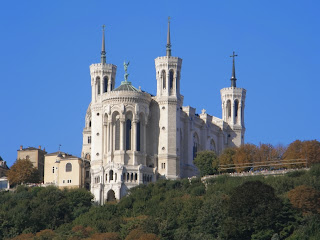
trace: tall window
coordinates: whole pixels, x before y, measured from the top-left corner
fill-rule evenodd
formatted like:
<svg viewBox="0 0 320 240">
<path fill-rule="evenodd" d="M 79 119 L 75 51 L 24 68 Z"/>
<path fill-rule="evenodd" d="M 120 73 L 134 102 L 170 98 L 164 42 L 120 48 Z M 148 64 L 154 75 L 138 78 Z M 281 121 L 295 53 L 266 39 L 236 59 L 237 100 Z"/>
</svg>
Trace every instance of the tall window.
<svg viewBox="0 0 320 240">
<path fill-rule="evenodd" d="M 72 164 L 71 163 L 67 163 L 66 166 L 66 172 L 71 172 L 72 170 Z"/>
<path fill-rule="evenodd" d="M 170 70 L 169 79 L 170 89 L 173 89 L 174 73 L 174 71 L 172 70 Z"/>
<path fill-rule="evenodd" d="M 104 77 L 104 86 L 103 84 L 104 88 L 103 86 L 103 92 L 107 92 L 108 90 L 108 77 Z"/>
<path fill-rule="evenodd" d="M 234 109 L 235 113 L 234 114 L 236 118 L 238 115 L 238 111 L 239 101 L 236 99 L 234 103 Z"/>
<path fill-rule="evenodd" d="M 127 119 L 126 124 L 126 150 L 131 150 L 131 120 L 129 119 Z"/>
<path fill-rule="evenodd" d="M 193 137 L 193 159 L 195 158 L 198 151 L 199 145 L 199 140 L 197 134 L 195 133 Z"/>
<path fill-rule="evenodd" d="M 164 69 L 161 74 L 161 76 L 163 84 L 163 89 L 166 89 L 166 73 Z"/>
<path fill-rule="evenodd" d="M 91 136 L 88 136 L 88 143 L 91 143 Z"/>
<path fill-rule="evenodd" d="M 227 117 L 230 118 L 231 116 L 231 102 L 229 99 L 227 102 Z"/>
<path fill-rule="evenodd" d="M 135 150 L 140 151 L 141 148 L 140 143 L 141 139 L 140 132 L 140 120 L 137 124 L 137 130 L 136 139 L 137 149 Z"/>
<path fill-rule="evenodd" d="M 117 119 L 115 125 L 115 150 L 120 150 L 120 121 L 121 120 Z"/>
<path fill-rule="evenodd" d="M 215 143 L 213 139 L 211 139 L 210 144 L 210 150 L 212 151 L 216 151 L 215 147 Z"/>
<path fill-rule="evenodd" d="M 113 170 L 110 170 L 109 173 L 109 179 L 110 181 L 113 180 Z"/>
<path fill-rule="evenodd" d="M 100 79 L 98 76 L 96 80 L 97 88 L 97 94 L 99 95 L 101 91 Z"/>
</svg>

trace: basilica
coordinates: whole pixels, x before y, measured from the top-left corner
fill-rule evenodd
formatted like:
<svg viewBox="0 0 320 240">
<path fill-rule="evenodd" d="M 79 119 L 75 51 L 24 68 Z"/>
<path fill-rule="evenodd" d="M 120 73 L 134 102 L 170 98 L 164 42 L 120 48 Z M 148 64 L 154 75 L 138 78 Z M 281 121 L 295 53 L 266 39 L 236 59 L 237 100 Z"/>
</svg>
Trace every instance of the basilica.
<svg viewBox="0 0 320 240">
<path fill-rule="evenodd" d="M 189 106 L 183 106 L 183 96 L 180 91 L 180 87 L 183 82 L 181 77 L 182 65 L 182 58 L 171 56 L 170 22 L 168 22 L 166 55 L 155 58 L 155 71 L 157 87 L 156 96 L 151 95 L 140 88 L 136 88 L 128 79 L 127 67 L 130 63 L 124 63 L 125 71 L 125 78 L 120 85 L 116 85 L 116 76 L 117 66 L 106 62 L 105 41 L 105 36 L 103 28 L 101 62 L 90 66 L 92 98 L 86 113 L 83 134 L 82 158 L 90 160 L 91 190 L 97 203 L 102 205 L 107 201 L 118 200 L 127 194 L 129 189 L 137 185 L 155 181 L 160 178 L 177 179 L 197 175 L 198 171 L 192 162 L 198 151 L 211 150 L 219 154 L 227 147 L 239 146 L 244 143 L 245 126 L 244 121 L 244 113 L 246 89 L 236 87 L 235 66 L 233 53 L 233 60 L 231 86 L 221 89 L 222 113 L 222 118 L 209 115 L 204 109 L 201 114 L 196 114 L 196 109 Z"/>
</svg>

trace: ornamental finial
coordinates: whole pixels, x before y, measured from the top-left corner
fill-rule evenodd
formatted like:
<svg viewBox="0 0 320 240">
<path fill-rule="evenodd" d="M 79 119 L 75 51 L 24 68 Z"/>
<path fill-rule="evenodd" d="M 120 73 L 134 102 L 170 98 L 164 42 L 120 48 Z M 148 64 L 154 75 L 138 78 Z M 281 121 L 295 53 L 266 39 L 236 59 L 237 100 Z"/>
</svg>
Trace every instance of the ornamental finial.
<svg viewBox="0 0 320 240">
<path fill-rule="evenodd" d="M 169 15 L 168 20 L 168 24 L 167 39 L 166 52 L 166 56 L 171 56 L 171 47 L 170 32 L 170 21 L 171 17 Z"/>
<path fill-rule="evenodd" d="M 105 44 L 105 25 L 102 25 L 102 32 L 103 30 L 102 37 L 102 42 L 101 57 L 101 63 L 105 64 L 106 63 L 106 59 Z"/>
<path fill-rule="evenodd" d="M 232 75 L 231 80 L 231 87 L 236 87 L 236 79 L 237 81 L 235 74 L 235 57 L 239 55 L 235 55 L 235 53 L 233 50 L 233 55 L 229 57 L 232 57 L 233 59 Z"/>
</svg>

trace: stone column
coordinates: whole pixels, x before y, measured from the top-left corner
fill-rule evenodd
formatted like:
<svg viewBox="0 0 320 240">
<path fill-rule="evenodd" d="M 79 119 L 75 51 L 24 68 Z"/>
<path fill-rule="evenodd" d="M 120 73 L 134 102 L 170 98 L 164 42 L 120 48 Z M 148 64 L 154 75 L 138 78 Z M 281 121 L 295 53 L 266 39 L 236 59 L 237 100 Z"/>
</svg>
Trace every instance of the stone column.
<svg viewBox="0 0 320 240">
<path fill-rule="evenodd" d="M 109 123 L 105 122 L 103 124 L 103 155 L 104 157 L 107 153 L 107 148 L 108 140 L 107 136 L 108 132 L 108 124 Z"/>
<path fill-rule="evenodd" d="M 235 124 L 235 120 L 234 105 L 234 101 L 232 101 L 231 104 L 231 123 L 234 124 Z"/>
<path fill-rule="evenodd" d="M 238 124 L 241 125 L 242 125 L 242 111 L 241 113 L 242 106 L 241 102 L 239 102 L 238 109 Z"/>
<path fill-rule="evenodd" d="M 110 140 L 111 142 L 110 138 L 111 124 L 109 120 L 107 123 L 107 134 L 106 138 L 107 140 L 106 149 L 106 153 L 109 153 L 110 149 Z"/>
</svg>

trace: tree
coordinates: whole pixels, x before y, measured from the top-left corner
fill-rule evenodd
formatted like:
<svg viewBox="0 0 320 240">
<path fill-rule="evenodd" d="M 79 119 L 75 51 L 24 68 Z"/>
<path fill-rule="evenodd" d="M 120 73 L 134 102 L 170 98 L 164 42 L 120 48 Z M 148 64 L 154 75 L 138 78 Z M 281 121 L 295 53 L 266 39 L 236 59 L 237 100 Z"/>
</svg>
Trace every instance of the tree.
<svg viewBox="0 0 320 240">
<path fill-rule="evenodd" d="M 303 212 L 303 214 L 314 213 L 320 213 L 320 192 L 313 188 L 305 185 L 301 185 L 297 187 L 290 191 L 289 190 L 288 196 L 292 205 Z"/>
<path fill-rule="evenodd" d="M 252 168 L 253 164 L 256 160 L 258 156 L 258 147 L 253 144 L 243 144 L 245 145 L 241 145 L 238 149 L 237 147 L 236 152 L 233 159 L 236 166 L 236 168 L 237 172 L 246 171 L 247 171 Z"/>
<path fill-rule="evenodd" d="M 222 153 L 219 157 L 219 168 L 221 172 L 235 172 L 234 166 L 234 161 L 233 159 L 236 152 L 236 149 L 234 148 L 225 148 Z M 231 169 L 228 169 L 229 168 Z"/>
<path fill-rule="evenodd" d="M 219 165 L 217 157 L 214 151 L 201 151 L 203 152 L 198 152 L 196 157 L 194 160 L 194 164 L 196 165 L 200 172 L 201 177 L 207 175 L 211 175 L 218 172 L 218 165 Z"/>
<path fill-rule="evenodd" d="M 296 140 L 290 144 L 284 154 L 284 159 L 286 160 L 299 159 L 306 159 L 308 164 L 312 165 L 316 163 L 320 163 L 320 142 L 316 140 L 304 141 Z M 301 167 L 301 163 L 300 164 L 292 166 L 293 167 Z"/>
<path fill-rule="evenodd" d="M 7 176 L 10 183 L 14 185 L 19 184 L 34 183 L 38 183 L 40 182 L 40 178 L 38 169 L 34 168 L 33 164 L 32 163 L 29 159 L 18 159 L 7 172 Z"/>
<path fill-rule="evenodd" d="M 222 239 L 240 239 L 244 240 L 249 239 L 270 239 L 275 232 L 280 231 L 281 221 L 285 221 L 288 219 L 284 219 L 278 216 L 282 212 L 282 202 L 275 194 L 274 189 L 270 186 L 259 181 L 249 181 L 235 188 L 231 194 L 229 199 L 226 203 L 227 218 L 222 227 Z M 259 235 L 262 238 L 258 238 Z"/>
</svg>

